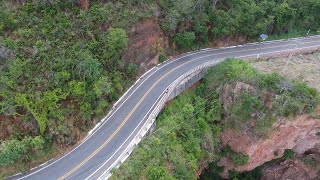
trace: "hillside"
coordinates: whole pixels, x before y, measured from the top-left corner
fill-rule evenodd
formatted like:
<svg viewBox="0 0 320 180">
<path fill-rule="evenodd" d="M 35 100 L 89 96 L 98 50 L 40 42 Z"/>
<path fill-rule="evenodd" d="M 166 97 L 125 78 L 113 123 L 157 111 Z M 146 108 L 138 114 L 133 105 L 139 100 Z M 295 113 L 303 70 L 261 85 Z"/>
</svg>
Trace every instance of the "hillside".
<svg viewBox="0 0 320 180">
<path fill-rule="evenodd" d="M 282 157 L 286 149 L 294 148 L 299 138 L 311 130 L 306 131 L 302 128 L 310 128 L 315 132 L 319 120 L 311 120 L 320 102 L 319 92 L 303 83 L 288 80 L 276 74 L 266 74 L 258 72 L 243 61 L 229 59 L 219 64 L 208 72 L 202 83 L 198 87 L 179 96 L 165 109 L 157 119 L 157 130 L 139 144 L 127 161 L 113 174 L 112 179 L 197 179 L 203 169 L 211 163 L 221 167 L 213 170 L 214 174 L 219 171 L 223 177 L 238 176 L 234 171 L 250 171 L 268 161 Z M 299 127 L 301 123 L 301 132 L 292 130 L 292 126 Z M 290 133 L 281 132 L 287 128 Z M 305 120 L 294 121 L 303 117 Z M 297 123 L 290 125 L 292 121 Z"/>
<path fill-rule="evenodd" d="M 74 0 L 70 1 L 48 0 L 20 0 L 12 1 L 0 0 L 0 142 L 0 178 L 18 172 L 27 170 L 51 158 L 56 157 L 76 146 L 91 128 L 105 116 L 113 105 L 136 79 L 140 75 L 155 65 L 170 57 L 188 51 L 208 47 L 226 46 L 258 40 L 259 33 L 268 33 L 271 40 L 280 37 L 304 36 L 308 34 L 318 34 L 320 22 L 319 17 L 320 2 L 315 0 L 282 1 L 248 0 L 244 1 L 232 0 L 225 1 L 193 0 L 176 1 L 172 0 L 161 0 L 157 1 L 147 0 L 120 0 L 116 1 L 94 0 Z"/>
</svg>

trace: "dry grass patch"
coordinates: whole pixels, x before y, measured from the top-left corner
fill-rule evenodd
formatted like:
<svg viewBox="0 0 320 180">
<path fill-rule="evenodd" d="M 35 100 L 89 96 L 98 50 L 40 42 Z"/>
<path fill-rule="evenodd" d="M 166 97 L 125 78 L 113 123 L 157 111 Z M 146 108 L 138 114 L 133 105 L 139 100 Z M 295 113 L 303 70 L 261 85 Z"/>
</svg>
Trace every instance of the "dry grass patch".
<svg viewBox="0 0 320 180">
<path fill-rule="evenodd" d="M 268 73 L 276 72 L 283 76 L 288 78 L 292 80 L 299 80 L 304 82 L 320 91 L 320 53 L 313 53 L 315 54 L 293 56 L 293 57 L 269 59 L 270 60 L 255 62 L 250 62 L 251 66 L 258 70 Z"/>
</svg>

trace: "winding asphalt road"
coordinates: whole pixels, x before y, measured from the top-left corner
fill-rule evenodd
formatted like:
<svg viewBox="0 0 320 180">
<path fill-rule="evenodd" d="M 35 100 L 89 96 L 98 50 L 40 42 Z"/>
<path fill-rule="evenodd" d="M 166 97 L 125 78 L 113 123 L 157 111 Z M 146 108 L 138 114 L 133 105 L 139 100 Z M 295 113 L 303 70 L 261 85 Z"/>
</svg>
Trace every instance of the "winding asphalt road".
<svg viewBox="0 0 320 180">
<path fill-rule="evenodd" d="M 247 59 L 248 58 L 254 58 L 258 56 L 269 56 L 275 54 L 284 52 L 303 51 L 313 48 L 320 48 L 320 36 L 314 36 L 310 37 L 283 41 L 275 41 L 218 49 L 208 49 L 190 54 L 184 56 L 162 64 L 148 72 L 131 88 L 128 91 L 119 102 L 115 108 L 104 120 L 101 126 L 92 133 L 78 146 L 72 151 L 61 158 L 55 161 L 42 166 L 24 175 L 19 175 L 11 178 L 16 179 L 45 180 L 58 179 L 98 179 L 111 165 L 128 145 L 144 123 L 139 123 L 146 121 L 146 118 L 158 100 L 159 96 L 164 92 L 169 84 L 186 72 L 197 66 L 210 61 L 215 61 L 231 57 Z"/>
</svg>

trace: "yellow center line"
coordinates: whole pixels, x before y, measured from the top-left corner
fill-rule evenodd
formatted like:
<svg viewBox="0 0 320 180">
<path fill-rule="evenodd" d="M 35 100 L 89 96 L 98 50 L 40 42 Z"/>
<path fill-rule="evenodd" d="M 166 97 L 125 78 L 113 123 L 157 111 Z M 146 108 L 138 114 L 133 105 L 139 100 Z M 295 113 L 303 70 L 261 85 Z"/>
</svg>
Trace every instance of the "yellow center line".
<svg viewBox="0 0 320 180">
<path fill-rule="evenodd" d="M 174 68 L 168 72 L 154 83 L 151 87 L 143 96 L 134 107 L 131 111 L 122 122 L 120 125 L 104 143 L 98 148 L 89 156 L 74 168 L 64 175 L 57 180 L 62 180 L 64 179 L 73 173 L 81 167 L 87 162 L 91 159 L 105 147 L 114 137 L 121 129 L 132 115 L 146 97 L 159 82 L 170 74 L 175 70 L 179 68 L 184 65 L 191 63 L 200 59 L 212 56 L 215 56 L 223 54 L 236 53 L 250 51 L 261 49 L 269 49 L 281 47 L 290 46 L 294 45 L 295 44 L 291 44 L 287 45 L 277 46 L 262 48 L 258 48 L 246 50 L 242 50 L 229 52 L 219 53 L 203 56 L 184 63 Z M 307 44 L 316 42 L 320 42 L 320 41 L 314 41 L 310 42 L 302 43 L 303 44 Z"/>
</svg>

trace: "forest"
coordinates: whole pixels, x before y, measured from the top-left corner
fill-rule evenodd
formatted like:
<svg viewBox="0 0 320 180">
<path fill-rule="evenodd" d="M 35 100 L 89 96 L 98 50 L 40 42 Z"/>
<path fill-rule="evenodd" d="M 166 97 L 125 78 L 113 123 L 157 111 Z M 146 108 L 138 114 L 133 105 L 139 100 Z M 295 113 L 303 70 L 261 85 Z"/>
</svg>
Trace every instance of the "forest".
<svg viewBox="0 0 320 180">
<path fill-rule="evenodd" d="M 140 64 L 133 62 L 128 63 L 123 55 L 131 45 L 127 34 L 134 25 L 147 19 L 155 19 L 163 32 L 163 36 L 168 38 L 170 47 L 161 53 L 158 61 L 163 61 L 168 56 L 191 50 L 208 47 L 218 40 L 227 37 L 245 37 L 248 41 L 256 41 L 260 33 L 270 34 L 270 38 L 276 38 L 280 35 L 297 36 L 304 36 L 318 33 L 320 25 L 320 0 L 119 0 L 115 1 L 99 0 L 86 1 L 70 0 L 16 0 L 12 1 L 0 0 L 0 126 L 5 128 L 9 125 L 13 127 L 7 134 L 1 134 L 0 157 L 0 167 L 15 167 L 19 171 L 25 171 L 43 158 L 60 151 L 77 143 L 100 119 L 106 115 L 114 103 L 137 78 Z M 209 133 L 205 117 L 202 117 L 201 127 L 198 133 Z M 185 107 L 186 114 L 192 114 L 194 107 Z M 216 127 L 212 134 L 218 133 L 220 128 Z M 196 157 L 194 160 L 190 167 L 195 168 Z M 214 119 L 221 119 L 216 114 Z M 203 157 L 201 153 L 196 156 Z"/>
</svg>

